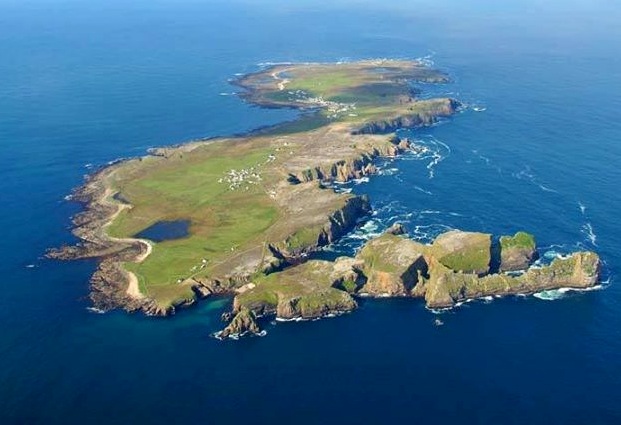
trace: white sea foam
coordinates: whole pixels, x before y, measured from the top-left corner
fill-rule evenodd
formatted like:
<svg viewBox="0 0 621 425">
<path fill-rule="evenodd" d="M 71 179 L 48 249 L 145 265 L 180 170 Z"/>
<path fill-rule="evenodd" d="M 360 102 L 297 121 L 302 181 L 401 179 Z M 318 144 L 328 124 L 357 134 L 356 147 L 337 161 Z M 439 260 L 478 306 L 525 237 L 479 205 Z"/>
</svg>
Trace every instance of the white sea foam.
<svg viewBox="0 0 621 425">
<path fill-rule="evenodd" d="M 496 164 L 488 157 L 484 155 L 480 154 L 478 150 L 475 149 L 471 151 L 476 157 L 482 161 L 488 166 L 493 168 L 500 174 L 502 174 L 502 168 Z"/>
<path fill-rule="evenodd" d="M 447 231 L 452 230 L 452 227 L 442 224 L 430 224 L 428 225 L 415 225 L 411 233 L 412 239 L 422 243 L 430 243 L 439 235 Z"/>
<path fill-rule="evenodd" d="M 565 295 L 561 292 L 557 290 L 549 290 L 547 291 L 543 291 L 533 294 L 534 297 L 543 300 L 548 301 L 557 300 L 563 298 Z"/>
<path fill-rule="evenodd" d="M 543 291 L 533 294 L 534 297 L 542 300 L 549 301 L 557 300 L 566 297 L 568 293 L 575 292 L 587 292 L 596 291 L 602 289 L 604 285 L 600 284 L 592 287 L 586 288 L 561 288 L 550 290 Z"/>
<path fill-rule="evenodd" d="M 416 190 L 423 193 L 431 196 L 433 193 L 420 187 L 420 186 L 415 185 L 414 188 Z"/>
<path fill-rule="evenodd" d="M 307 320 L 305 319 L 300 317 L 288 318 L 289 319 L 285 318 L 278 317 L 274 320 L 277 322 L 299 322 Z"/>
<path fill-rule="evenodd" d="M 399 170 L 398 168 L 388 168 L 384 169 L 380 169 L 378 172 L 378 175 L 389 176 L 391 176 L 396 174 L 400 171 Z"/>
<path fill-rule="evenodd" d="M 594 232 L 593 228 L 590 222 L 586 222 L 583 226 L 582 225 L 581 232 L 586 235 L 587 240 L 594 246 L 597 246 L 596 239 L 597 241 L 597 236 Z"/>
<path fill-rule="evenodd" d="M 582 202 L 578 201 L 578 205 L 582 215 L 584 215 L 586 211 L 586 207 Z"/>
<path fill-rule="evenodd" d="M 87 307 L 86 310 L 91 313 L 98 314 L 104 314 L 105 312 L 104 310 L 96 308 L 97 307 Z"/>
<path fill-rule="evenodd" d="M 559 192 L 555 190 L 541 184 L 538 184 L 538 187 L 544 191 L 548 192 L 557 193 Z"/>
<path fill-rule="evenodd" d="M 28 268 L 34 268 L 37 266 L 34 264 L 29 264 L 24 267 Z"/>
<path fill-rule="evenodd" d="M 409 160 L 424 161 L 429 160 L 427 167 L 430 179 L 435 178 L 435 170 L 439 163 L 448 157 L 451 153 L 451 149 L 448 145 L 432 136 L 428 135 L 414 140 L 413 139 L 414 146 L 412 150 L 408 155 L 404 155 L 401 159 L 406 161 Z"/>
<path fill-rule="evenodd" d="M 292 62 L 280 62 L 264 61 L 266 62 L 261 62 L 257 63 L 257 66 L 261 68 L 264 68 L 272 66 L 281 65 L 291 65 L 294 63 Z"/>
</svg>

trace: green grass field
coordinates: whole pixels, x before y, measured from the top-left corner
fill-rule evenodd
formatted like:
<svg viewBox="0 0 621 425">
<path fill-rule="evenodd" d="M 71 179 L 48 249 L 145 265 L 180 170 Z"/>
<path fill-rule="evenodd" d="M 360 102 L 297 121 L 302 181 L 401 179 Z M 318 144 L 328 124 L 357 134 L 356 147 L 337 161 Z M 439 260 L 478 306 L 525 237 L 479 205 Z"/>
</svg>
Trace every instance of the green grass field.
<svg viewBox="0 0 621 425">
<path fill-rule="evenodd" d="M 227 182 L 219 182 L 230 169 L 242 170 L 252 167 L 261 170 L 272 150 L 267 148 L 236 151 L 225 147 L 219 143 L 206 146 L 203 152 L 193 154 L 191 159 L 176 158 L 168 159 L 159 159 L 159 163 L 125 171 L 131 178 L 123 179 L 117 188 L 134 207 L 123 212 L 107 230 L 110 235 L 116 237 L 130 237 L 159 221 L 187 219 L 191 221 L 190 236 L 182 239 L 153 243 L 153 251 L 144 262 L 137 264 L 126 264 L 127 269 L 138 275 L 142 292 L 164 302 L 189 295 L 189 288 L 180 288 L 177 282 L 193 275 L 203 274 L 211 267 L 217 263 L 224 253 L 243 248 L 246 243 L 261 237 L 265 230 L 274 223 L 278 216 L 278 211 L 264 191 L 263 183 L 242 185 L 237 190 L 230 190 Z M 208 261 L 202 270 L 203 259 Z"/>
</svg>

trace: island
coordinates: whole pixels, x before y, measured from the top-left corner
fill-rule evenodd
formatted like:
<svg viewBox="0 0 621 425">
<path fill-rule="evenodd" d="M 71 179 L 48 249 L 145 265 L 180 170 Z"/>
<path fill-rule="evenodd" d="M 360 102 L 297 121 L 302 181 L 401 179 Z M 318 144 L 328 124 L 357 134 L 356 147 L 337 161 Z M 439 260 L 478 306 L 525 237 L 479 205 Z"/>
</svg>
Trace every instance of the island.
<svg viewBox="0 0 621 425">
<path fill-rule="evenodd" d="M 388 60 L 384 59 L 330 64 L 322 63 L 277 64 L 240 77 L 233 82 L 241 91 L 240 96 L 249 103 L 268 108 L 294 108 L 302 112 L 296 120 L 238 136 L 195 141 L 151 150 L 147 156 L 115 162 L 88 177 L 84 185 L 74 191 L 72 198 L 84 204 L 84 211 L 73 217 L 73 231 L 80 243 L 50 250 L 47 256 L 59 259 L 99 258 L 99 265 L 91 280 L 90 299 L 102 311 L 118 308 L 159 316 L 173 314 L 178 308 L 212 296 L 233 296 L 232 309 L 223 317 L 228 323 L 217 336 L 224 337 L 261 332 L 258 317 L 275 316 L 281 319 L 314 318 L 336 315 L 356 309 L 358 297 L 422 297 L 429 308 L 449 308 L 466 299 L 497 295 L 522 294 L 563 287 L 584 288 L 598 283 L 601 262 L 595 252 L 578 252 L 545 265 L 533 264 L 537 257 L 534 236 L 524 232 L 496 238 L 488 234 L 455 230 L 439 236 L 428 246 L 407 238 L 404 227 L 396 225 L 383 235 L 366 243 L 355 256 L 326 261 L 312 259 L 312 254 L 348 233 L 372 212 L 369 198 L 335 190 L 333 184 L 376 174 L 376 160 L 425 148 L 397 135 L 397 129 L 429 126 L 458 112 L 463 106 L 453 98 L 420 98 L 419 85 L 447 83 L 449 76 L 416 60 Z"/>
</svg>

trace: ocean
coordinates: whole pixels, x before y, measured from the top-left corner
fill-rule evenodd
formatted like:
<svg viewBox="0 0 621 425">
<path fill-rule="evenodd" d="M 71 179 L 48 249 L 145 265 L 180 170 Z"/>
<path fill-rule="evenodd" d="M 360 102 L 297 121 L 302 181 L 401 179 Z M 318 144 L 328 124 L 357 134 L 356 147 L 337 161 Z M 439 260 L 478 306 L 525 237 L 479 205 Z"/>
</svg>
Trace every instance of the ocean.
<svg viewBox="0 0 621 425">
<path fill-rule="evenodd" d="M 617 282 L 621 271 L 621 229 L 616 218 L 621 205 L 621 121 L 621 6 L 613 0 L 535 1 L 362 1 L 138 0 L 134 1 L 0 0 L 0 193 L 2 197 L 0 255 L 0 424 L 142 423 L 266 423 L 329 424 L 416 423 L 615 424 L 621 422 L 621 291 Z M 88 307 L 88 281 L 97 264 L 93 261 L 59 262 L 43 259 L 45 249 L 76 241 L 70 232 L 70 218 L 81 206 L 63 199 L 91 172 L 115 159 L 144 155 L 148 148 L 204 137 L 234 134 L 295 118 L 296 111 L 263 109 L 242 103 L 227 80 L 272 62 L 353 60 L 375 58 L 424 58 L 452 76 L 449 85 L 421 87 L 424 95 L 450 95 L 469 105 L 462 113 L 433 127 L 404 132 L 429 148 L 428 153 L 383 162 L 381 174 L 344 188 L 369 195 L 376 211 L 369 221 L 323 255 L 350 253 L 365 240 L 396 221 L 405 223 L 412 237 L 425 242 L 449 227 L 507 235 L 523 229 L 535 234 L 544 259 L 579 249 L 596 249 L 605 263 L 602 288 L 587 292 L 551 292 L 533 296 L 474 301 L 438 315 L 414 300 L 363 300 L 359 310 L 338 318 L 309 322 L 267 324 L 267 336 L 221 342 L 211 337 L 231 299 L 204 301 L 165 320 L 117 312 L 99 314 Z"/>
</svg>

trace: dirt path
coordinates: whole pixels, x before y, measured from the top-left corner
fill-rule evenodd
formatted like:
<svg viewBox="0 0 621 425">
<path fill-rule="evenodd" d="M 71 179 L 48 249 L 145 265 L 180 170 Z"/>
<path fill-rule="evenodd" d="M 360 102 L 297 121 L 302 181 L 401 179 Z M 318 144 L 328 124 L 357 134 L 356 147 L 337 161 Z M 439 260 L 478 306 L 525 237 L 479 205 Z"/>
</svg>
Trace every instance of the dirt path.
<svg viewBox="0 0 621 425">
<path fill-rule="evenodd" d="M 116 242 L 132 244 L 137 242 L 147 247 L 134 260 L 135 263 L 142 263 L 151 253 L 153 248 L 151 242 L 145 239 L 133 238 L 117 238 L 108 235 L 109 239 Z M 130 205 L 109 200 L 113 194 L 113 190 L 107 187 L 100 200 L 101 203 L 113 206 L 117 208 L 117 210 L 110 218 L 103 227 L 104 229 L 108 227 L 121 212 L 131 207 Z M 132 272 L 125 270 L 127 275 L 129 284 L 126 292 L 130 297 L 138 299 L 146 297 L 141 293 L 137 276 Z"/>
</svg>

